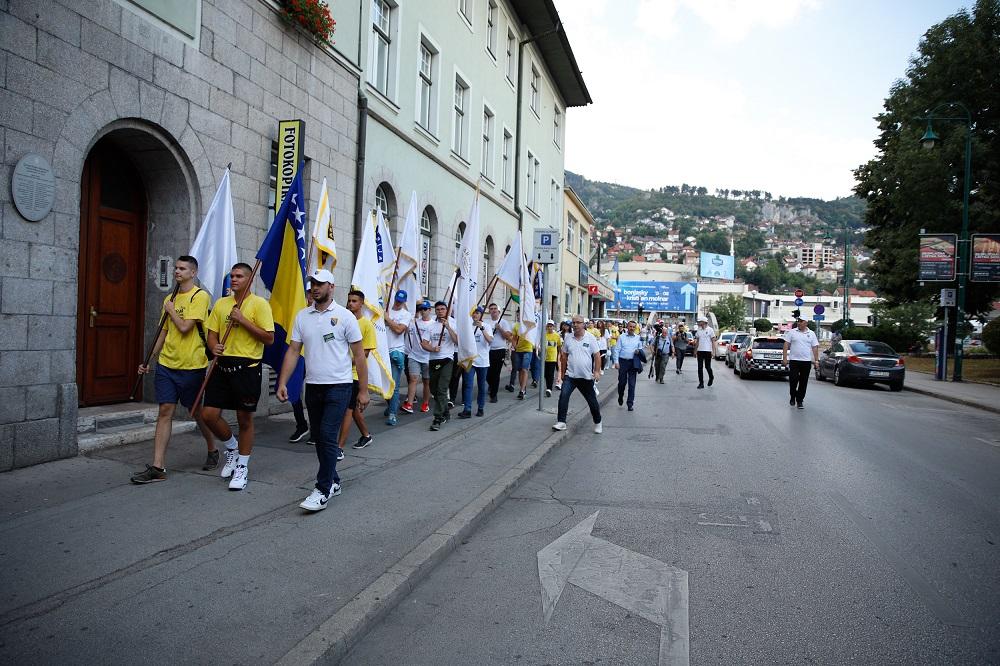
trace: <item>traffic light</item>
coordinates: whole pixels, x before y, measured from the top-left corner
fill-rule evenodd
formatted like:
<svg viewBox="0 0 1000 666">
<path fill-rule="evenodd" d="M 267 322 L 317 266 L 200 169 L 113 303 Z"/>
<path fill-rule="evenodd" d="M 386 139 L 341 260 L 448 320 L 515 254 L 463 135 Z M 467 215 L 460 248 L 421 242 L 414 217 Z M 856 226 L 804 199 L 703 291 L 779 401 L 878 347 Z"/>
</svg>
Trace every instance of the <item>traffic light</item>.
<svg viewBox="0 0 1000 666">
<path fill-rule="evenodd" d="M 641 303 L 638 304 L 637 313 L 637 317 L 639 322 L 641 322 L 643 311 L 643 307 Z"/>
<path fill-rule="evenodd" d="M 801 311 L 798 309 L 796 309 L 792 311 L 792 316 L 797 319 L 801 317 Z"/>
</svg>

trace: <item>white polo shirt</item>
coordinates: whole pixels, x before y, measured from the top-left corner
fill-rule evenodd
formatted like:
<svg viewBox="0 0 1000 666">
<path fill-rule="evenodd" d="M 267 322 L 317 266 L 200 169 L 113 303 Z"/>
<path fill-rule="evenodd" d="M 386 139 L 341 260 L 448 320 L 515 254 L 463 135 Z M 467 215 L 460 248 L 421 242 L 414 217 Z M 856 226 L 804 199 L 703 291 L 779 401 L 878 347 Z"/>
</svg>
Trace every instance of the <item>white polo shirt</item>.
<svg viewBox="0 0 1000 666">
<path fill-rule="evenodd" d="M 813 330 L 807 329 L 802 332 L 796 327 L 786 332 L 783 337 L 789 346 L 788 359 L 794 361 L 807 361 L 811 362 L 813 360 L 812 349 L 819 346 L 818 340 Z"/>
<path fill-rule="evenodd" d="M 385 312 L 386 319 L 391 321 L 408 327 L 413 318 L 413 316 L 405 306 L 399 310 L 391 308 Z M 389 351 L 404 351 L 406 346 L 405 337 L 405 333 L 396 333 L 386 324 L 387 341 Z"/>
<path fill-rule="evenodd" d="M 598 352 L 598 341 L 592 334 L 585 332 L 582 338 L 578 339 L 572 334 L 567 335 L 564 342 L 562 351 L 567 355 L 567 364 L 566 373 L 568 377 L 583 379 L 593 379 L 594 363 L 593 355 Z"/>
<path fill-rule="evenodd" d="M 406 349 L 408 355 L 411 360 L 421 363 L 427 363 L 429 359 L 429 352 L 421 346 L 420 341 L 427 339 L 428 331 L 432 322 L 423 320 L 419 315 L 411 323 L 405 335 Z"/>
<path fill-rule="evenodd" d="M 312 306 L 303 309 L 295 317 L 291 337 L 293 341 L 302 343 L 305 360 L 305 383 L 310 384 L 350 384 L 353 380 L 350 344 L 361 341 L 362 336 L 358 320 L 349 310 L 331 301 L 328 307 L 321 311 Z"/>
</svg>

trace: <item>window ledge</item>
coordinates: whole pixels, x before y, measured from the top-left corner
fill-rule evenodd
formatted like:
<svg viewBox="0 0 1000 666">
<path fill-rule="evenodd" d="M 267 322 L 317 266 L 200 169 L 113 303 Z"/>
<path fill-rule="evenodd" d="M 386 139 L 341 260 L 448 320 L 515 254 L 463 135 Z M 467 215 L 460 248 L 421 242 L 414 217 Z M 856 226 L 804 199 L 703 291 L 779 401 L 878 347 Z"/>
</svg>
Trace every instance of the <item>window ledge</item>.
<svg viewBox="0 0 1000 666">
<path fill-rule="evenodd" d="M 474 29 L 471 17 L 465 15 L 460 9 L 456 9 L 457 12 L 460 18 L 462 23 L 467 27 L 470 32 L 474 34 Z"/>
<path fill-rule="evenodd" d="M 513 201 L 513 194 L 509 192 L 505 189 L 501 188 L 501 194 L 512 201 Z"/>
<path fill-rule="evenodd" d="M 458 161 L 462 164 L 467 167 L 471 167 L 471 163 L 464 157 L 458 153 L 453 149 L 450 152 L 452 158 Z"/>
<path fill-rule="evenodd" d="M 496 184 L 492 177 L 482 173 L 480 175 L 483 182 L 484 182 L 492 187 L 496 187 Z"/>
<path fill-rule="evenodd" d="M 541 118 L 538 110 L 537 110 L 529 105 L 529 108 L 531 112 L 540 123 Z"/>
<path fill-rule="evenodd" d="M 422 126 L 419 122 L 414 122 L 414 131 L 419 135 L 431 142 L 436 146 L 440 144 L 440 139 L 435 135 L 431 132 Z"/>
<path fill-rule="evenodd" d="M 401 109 L 401 107 L 379 90 L 370 82 L 366 82 L 366 90 L 370 93 L 377 99 L 387 106 L 393 113 L 398 115 Z"/>
</svg>

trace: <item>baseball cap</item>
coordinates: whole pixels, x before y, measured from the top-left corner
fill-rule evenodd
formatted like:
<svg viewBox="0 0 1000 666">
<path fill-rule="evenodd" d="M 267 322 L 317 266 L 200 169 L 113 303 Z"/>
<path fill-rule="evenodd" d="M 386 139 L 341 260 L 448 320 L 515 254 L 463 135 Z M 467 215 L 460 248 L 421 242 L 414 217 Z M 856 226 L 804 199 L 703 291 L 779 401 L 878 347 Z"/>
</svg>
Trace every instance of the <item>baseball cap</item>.
<svg viewBox="0 0 1000 666">
<path fill-rule="evenodd" d="M 429 300 L 424 300 L 417 304 L 417 309 L 422 310 L 431 309 L 432 306 Z"/>
<path fill-rule="evenodd" d="M 709 320 L 706 318 L 708 317 L 700 316 L 697 318 L 697 322 L 703 322 L 708 323 Z"/>
<path fill-rule="evenodd" d="M 555 323 L 554 320 L 550 319 L 547 321 L 547 325 L 553 325 L 554 327 Z"/>
<path fill-rule="evenodd" d="M 308 280 L 312 282 L 316 282 L 334 284 L 335 280 L 333 275 L 328 269 L 319 269 L 309 276 L 308 275 Z"/>
<path fill-rule="evenodd" d="M 395 297 L 395 301 L 401 303 L 407 301 L 408 295 L 405 290 L 397 290 Z"/>
</svg>

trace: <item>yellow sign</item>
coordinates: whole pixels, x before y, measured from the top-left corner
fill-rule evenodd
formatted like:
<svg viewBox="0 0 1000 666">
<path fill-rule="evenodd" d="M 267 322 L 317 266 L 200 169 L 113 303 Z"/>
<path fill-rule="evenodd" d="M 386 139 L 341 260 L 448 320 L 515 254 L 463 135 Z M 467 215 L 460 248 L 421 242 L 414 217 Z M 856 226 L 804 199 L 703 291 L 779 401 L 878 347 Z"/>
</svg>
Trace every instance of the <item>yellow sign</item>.
<svg viewBox="0 0 1000 666">
<path fill-rule="evenodd" d="M 274 206 L 275 214 L 280 209 L 284 196 L 296 175 L 303 153 L 304 129 L 304 120 L 283 120 L 279 122 L 278 137 L 278 150 L 275 199 Z"/>
</svg>

